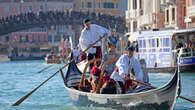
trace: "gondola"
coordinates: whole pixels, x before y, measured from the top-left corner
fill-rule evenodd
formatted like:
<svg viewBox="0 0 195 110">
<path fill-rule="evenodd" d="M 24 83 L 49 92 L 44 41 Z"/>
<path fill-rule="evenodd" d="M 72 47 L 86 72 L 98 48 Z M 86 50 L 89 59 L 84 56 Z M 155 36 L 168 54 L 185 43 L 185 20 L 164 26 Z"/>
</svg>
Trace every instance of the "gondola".
<svg viewBox="0 0 195 110">
<path fill-rule="evenodd" d="M 173 110 L 174 106 L 176 102 L 177 96 L 179 96 L 180 92 L 180 76 L 179 69 L 176 69 L 176 70 L 172 78 L 168 83 L 163 86 L 159 88 L 153 89 L 150 90 L 137 93 L 125 94 L 96 94 L 87 92 L 83 92 L 76 89 L 74 83 L 75 82 L 80 82 L 82 75 L 82 73 L 78 68 L 74 61 L 70 63 L 71 64 L 67 67 L 67 71 L 66 74 L 61 73 L 64 81 L 65 87 L 65 88 L 69 94 L 70 97 L 75 105 L 80 106 L 97 107 L 101 107 L 114 109 L 127 110 Z"/>
</svg>

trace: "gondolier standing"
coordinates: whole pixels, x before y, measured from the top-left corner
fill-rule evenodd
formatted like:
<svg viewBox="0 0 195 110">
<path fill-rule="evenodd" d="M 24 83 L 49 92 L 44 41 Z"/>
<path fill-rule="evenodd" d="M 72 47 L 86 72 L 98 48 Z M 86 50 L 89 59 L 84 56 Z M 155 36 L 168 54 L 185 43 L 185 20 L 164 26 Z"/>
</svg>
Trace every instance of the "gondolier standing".
<svg viewBox="0 0 195 110">
<path fill-rule="evenodd" d="M 81 49 L 84 50 L 87 48 L 93 43 L 97 40 L 104 36 L 110 36 L 111 34 L 109 30 L 101 26 L 95 24 L 91 24 L 91 21 L 89 19 L 85 19 L 84 18 L 83 23 L 85 27 L 81 32 L 81 35 L 79 40 L 79 44 Z M 91 60 L 95 58 L 100 58 L 102 57 L 101 48 L 101 42 L 97 42 L 94 46 L 87 51 L 88 59 L 89 60 Z M 93 65 L 92 63 L 90 66 L 90 70 L 93 66 Z"/>
</svg>

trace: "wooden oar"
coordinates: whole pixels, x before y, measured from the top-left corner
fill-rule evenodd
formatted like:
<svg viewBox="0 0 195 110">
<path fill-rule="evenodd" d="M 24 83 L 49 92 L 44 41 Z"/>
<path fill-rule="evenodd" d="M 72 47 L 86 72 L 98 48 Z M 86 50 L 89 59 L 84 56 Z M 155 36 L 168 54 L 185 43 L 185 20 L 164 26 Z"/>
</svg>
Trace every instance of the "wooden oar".
<svg viewBox="0 0 195 110">
<path fill-rule="evenodd" d="M 31 91 L 31 92 L 24 96 L 11 106 L 18 106 L 19 105 L 33 93 L 45 83 L 53 77 L 59 72 L 60 72 L 60 70 L 64 69 L 64 68 L 70 64 L 70 63 L 74 61 L 74 59 L 78 58 L 81 54 L 85 52 L 98 42 L 100 41 L 108 35 L 105 35 L 93 43 L 87 48 L 83 51 L 77 56 L 74 57 L 69 63 L 65 65 L 57 71 L 54 73 L 47 79 L 43 82 L 37 87 Z"/>
<path fill-rule="evenodd" d="M 38 73 L 40 73 L 51 67 L 53 65 L 50 65 L 37 72 Z"/>
<path fill-rule="evenodd" d="M 153 86 L 140 81 L 135 80 L 131 79 L 131 80 L 140 84 L 144 84 L 143 85 L 153 88 L 153 89 L 157 88 Z M 190 102 L 195 103 L 195 101 L 182 96 L 177 96 L 180 98 Z"/>
</svg>

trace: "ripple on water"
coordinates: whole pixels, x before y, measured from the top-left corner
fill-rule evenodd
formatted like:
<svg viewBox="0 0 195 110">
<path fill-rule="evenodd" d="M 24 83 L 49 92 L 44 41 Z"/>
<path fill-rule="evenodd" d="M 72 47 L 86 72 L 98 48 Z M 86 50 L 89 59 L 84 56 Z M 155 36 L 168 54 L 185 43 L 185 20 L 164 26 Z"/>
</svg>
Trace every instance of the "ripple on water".
<svg viewBox="0 0 195 110">
<path fill-rule="evenodd" d="M 38 86 L 41 82 L 48 78 L 51 74 L 58 70 L 61 65 L 53 65 L 49 68 L 40 74 L 37 74 L 37 72 L 50 65 L 45 64 L 44 61 L 23 61 L 19 62 L 0 63 L 0 110 L 97 110 L 95 109 L 102 110 L 110 110 L 106 108 L 84 107 L 78 107 L 74 106 L 68 94 L 65 90 L 61 76 L 58 74 L 49 81 L 46 83 L 23 102 L 19 107 L 12 107 L 11 105 L 16 101 L 28 93 L 33 89 Z M 182 95 L 192 99 L 195 100 L 195 97 L 192 97 L 193 92 L 190 92 L 195 86 L 193 86 L 195 81 L 195 74 L 182 74 Z M 149 74 L 152 85 L 159 87 L 165 84 L 172 78 L 173 74 L 163 73 L 153 73 Z M 195 105 L 192 104 L 187 102 L 180 99 L 178 99 L 176 104 L 174 110 L 195 110 Z"/>
</svg>

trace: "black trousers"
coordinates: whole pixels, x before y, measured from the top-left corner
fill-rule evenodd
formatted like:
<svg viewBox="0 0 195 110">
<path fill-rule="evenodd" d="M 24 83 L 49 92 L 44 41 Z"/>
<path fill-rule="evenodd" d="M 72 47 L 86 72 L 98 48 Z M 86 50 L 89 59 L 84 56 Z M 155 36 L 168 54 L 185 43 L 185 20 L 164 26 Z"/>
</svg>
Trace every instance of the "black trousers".
<svg viewBox="0 0 195 110">
<path fill-rule="evenodd" d="M 89 61 L 95 58 L 99 58 L 99 56 L 100 52 L 98 50 L 100 49 L 96 48 L 96 53 L 94 54 L 89 53 L 88 56 L 88 61 Z M 92 64 L 94 63 L 90 64 L 90 70 L 91 70 L 94 64 Z"/>
<path fill-rule="evenodd" d="M 125 94 L 125 87 L 123 83 L 124 82 L 118 81 L 119 84 L 122 90 L 122 94 Z"/>
</svg>

